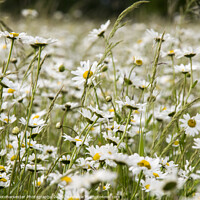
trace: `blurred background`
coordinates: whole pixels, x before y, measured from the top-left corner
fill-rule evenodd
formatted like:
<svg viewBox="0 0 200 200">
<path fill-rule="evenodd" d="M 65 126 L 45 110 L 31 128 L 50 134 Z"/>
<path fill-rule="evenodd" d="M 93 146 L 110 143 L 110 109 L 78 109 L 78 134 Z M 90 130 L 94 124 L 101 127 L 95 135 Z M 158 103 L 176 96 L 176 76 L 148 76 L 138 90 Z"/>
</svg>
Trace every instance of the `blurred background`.
<svg viewBox="0 0 200 200">
<path fill-rule="evenodd" d="M 121 11 L 122 11 L 136 1 L 134 0 L 14 0 L 0 0 L 0 13 L 4 13 L 9 14 L 13 16 L 20 16 L 23 9 L 34 9 L 38 12 L 38 16 L 49 16 L 47 17 L 56 16 L 54 17 L 70 16 L 76 18 L 88 18 L 104 20 L 110 18 L 118 16 Z M 157 15 L 161 17 L 166 18 L 172 21 L 178 14 L 193 14 L 193 16 L 199 17 L 200 7 L 200 0 L 148 0 L 151 2 L 142 6 L 133 13 L 135 17 L 139 18 Z"/>
</svg>

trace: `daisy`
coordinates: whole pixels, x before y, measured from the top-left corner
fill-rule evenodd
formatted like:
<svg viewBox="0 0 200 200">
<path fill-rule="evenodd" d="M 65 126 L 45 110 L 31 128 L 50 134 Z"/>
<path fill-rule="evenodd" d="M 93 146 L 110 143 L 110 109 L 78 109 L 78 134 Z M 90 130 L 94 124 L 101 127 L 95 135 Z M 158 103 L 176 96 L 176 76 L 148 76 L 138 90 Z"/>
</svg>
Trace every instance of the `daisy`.
<svg viewBox="0 0 200 200">
<path fill-rule="evenodd" d="M 57 147 L 56 147 L 49 145 L 44 145 L 42 146 L 43 152 L 44 155 L 48 155 L 49 157 L 56 158 L 57 154 Z"/>
<path fill-rule="evenodd" d="M 4 188 L 9 187 L 10 183 L 9 176 L 6 175 L 6 173 L 2 173 L 1 175 L 0 173 L 0 188 Z"/>
<path fill-rule="evenodd" d="M 71 160 L 71 156 L 69 154 L 66 156 L 64 155 L 58 160 L 64 164 L 69 164 Z"/>
<path fill-rule="evenodd" d="M 97 116 L 93 114 L 92 114 L 90 110 L 86 109 L 84 109 L 83 107 L 82 112 L 80 112 L 87 121 L 88 123 L 92 124 L 97 118 Z"/>
<path fill-rule="evenodd" d="M 185 129 L 185 132 L 187 135 L 194 136 L 198 134 L 199 134 L 200 128 L 200 116 L 197 112 L 196 116 L 190 117 L 191 116 L 187 113 L 188 114 L 184 114 L 183 117 L 185 119 L 181 119 L 179 120 L 182 124 L 179 126 Z"/>
<path fill-rule="evenodd" d="M 141 57 L 137 56 L 133 56 L 133 61 L 135 65 L 139 66 L 143 65 L 143 59 Z"/>
<path fill-rule="evenodd" d="M 99 29 L 93 29 L 89 34 L 89 36 L 91 40 L 95 40 L 100 37 L 104 37 L 104 34 L 110 24 L 110 20 L 109 19 L 106 23 L 101 25 Z"/>
<path fill-rule="evenodd" d="M 75 144 L 78 148 L 81 144 L 82 146 L 83 140 L 83 138 L 80 139 L 77 135 L 75 138 L 73 138 L 70 136 L 66 134 L 63 135 L 64 141 L 69 141 L 75 143 Z M 87 138 L 84 143 L 87 147 L 89 144 L 88 145 L 89 139 Z"/>
<path fill-rule="evenodd" d="M 48 38 L 48 39 L 41 37 L 37 36 L 35 37 L 31 36 L 27 36 L 23 41 L 23 43 L 29 44 L 30 45 L 34 48 L 38 48 L 39 46 L 43 47 L 41 46 L 45 46 L 52 43 L 57 42 L 57 41 L 56 39 Z"/>
<path fill-rule="evenodd" d="M 157 171 L 160 168 L 161 164 L 160 166 L 159 161 L 161 159 L 157 158 L 153 158 L 146 156 L 147 157 L 142 157 L 140 156 L 136 153 L 132 155 L 128 158 L 131 160 L 131 168 L 130 166 L 129 170 L 132 171 L 133 175 L 139 174 L 141 171 L 142 170 L 145 175 L 150 175 L 150 177 L 153 173 L 153 172 Z"/>
<path fill-rule="evenodd" d="M 10 123 L 10 124 L 16 121 L 16 119 L 15 115 L 9 116 L 3 113 L 1 113 L 0 118 L 1 121 L 5 123 Z"/>
<path fill-rule="evenodd" d="M 177 135 L 177 133 L 173 135 L 173 138 L 172 135 L 168 135 L 167 139 L 166 137 L 166 142 L 169 143 L 173 140 L 174 140 L 174 139 Z M 173 144 L 171 145 L 174 147 L 178 147 L 179 145 L 179 140 L 175 140 Z"/>
<path fill-rule="evenodd" d="M 21 12 L 21 13 L 23 17 L 27 17 L 36 18 L 38 16 L 38 12 L 34 9 L 23 9 Z"/>
<path fill-rule="evenodd" d="M 43 173 L 42 176 L 37 178 L 36 182 L 35 180 L 35 185 L 36 187 L 40 187 L 43 183 L 45 179 L 45 177 Z M 34 183 L 33 182 L 33 184 L 34 184 Z"/>
<path fill-rule="evenodd" d="M 94 82 L 94 80 L 97 75 L 97 65 L 98 63 L 96 61 L 91 64 L 90 63 L 89 59 L 88 61 L 84 61 L 80 62 L 81 67 L 78 67 L 76 71 L 71 71 L 72 74 L 76 75 L 76 77 L 74 77 L 71 79 L 75 81 L 75 85 L 82 87 L 83 87 L 86 80 L 87 79 L 89 85 L 93 80 Z"/>
<path fill-rule="evenodd" d="M 195 49 L 194 49 L 191 47 L 186 47 L 181 50 L 177 51 L 176 55 L 176 59 L 177 57 L 178 59 L 182 57 L 185 57 L 190 58 L 195 56 L 199 50 L 199 48 Z"/>
<path fill-rule="evenodd" d="M 195 149 L 200 149 L 200 138 L 194 138 L 194 145 L 196 145 L 191 147 Z"/>
<path fill-rule="evenodd" d="M 0 31 L 0 37 L 5 37 L 11 39 L 22 39 L 26 38 L 26 33 L 22 32 L 22 33 L 11 32 L 5 31 L 4 32 Z"/>
<path fill-rule="evenodd" d="M 179 73 L 180 72 L 184 74 L 190 73 L 191 69 L 191 68 L 190 64 L 184 65 L 185 64 L 181 64 L 179 65 L 175 65 L 174 67 L 176 72 Z M 193 70 L 195 70 L 195 66 L 193 66 Z"/>
<path fill-rule="evenodd" d="M 36 118 L 32 119 L 34 118 L 30 118 L 28 126 L 31 128 L 35 128 L 39 126 L 44 126 L 45 125 L 45 121 L 42 119 Z M 21 117 L 20 120 L 20 124 L 21 122 L 24 126 L 25 125 L 27 124 L 27 120 L 25 118 Z"/>
<path fill-rule="evenodd" d="M 130 100 L 130 99 L 127 95 L 125 98 L 125 101 L 116 101 L 116 103 L 117 103 L 121 106 L 125 106 L 126 107 L 134 110 L 138 110 L 140 106 L 140 104 L 136 104 L 134 100 Z"/>
<path fill-rule="evenodd" d="M 119 141 L 120 143 L 120 138 L 118 137 L 113 136 L 111 132 L 109 131 L 108 133 L 104 132 L 103 135 L 104 138 L 109 142 L 115 144 L 113 145 L 118 145 Z M 125 143 L 123 142 L 121 142 L 119 146 L 119 148 L 124 148 L 125 147 Z"/>
</svg>

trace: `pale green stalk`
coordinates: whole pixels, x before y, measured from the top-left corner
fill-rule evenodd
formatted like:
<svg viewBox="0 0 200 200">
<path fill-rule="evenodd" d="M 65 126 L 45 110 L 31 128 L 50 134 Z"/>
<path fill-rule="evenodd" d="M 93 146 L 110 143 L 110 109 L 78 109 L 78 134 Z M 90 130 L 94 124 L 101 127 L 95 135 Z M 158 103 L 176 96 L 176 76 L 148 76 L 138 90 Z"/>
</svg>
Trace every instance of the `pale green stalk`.
<svg viewBox="0 0 200 200">
<path fill-rule="evenodd" d="M 27 150 L 27 143 L 26 132 L 28 128 L 29 120 L 30 120 L 31 112 L 33 104 L 34 97 L 36 92 L 37 85 L 40 69 L 40 59 L 42 47 L 40 45 L 39 47 L 38 60 L 37 73 L 35 83 L 32 94 L 31 98 L 31 102 L 30 102 L 28 114 L 27 118 L 27 122 L 25 128 L 23 136 L 21 140 L 21 144 L 23 141 L 25 137 L 25 147 Z M 10 184 L 8 190 L 8 196 L 10 195 L 10 191 L 13 178 L 13 177 L 15 173 L 15 171 L 17 160 L 16 158 L 14 164 L 12 171 L 10 180 Z M 18 158 L 20 151 L 20 146 L 19 148 L 16 155 Z"/>
<path fill-rule="evenodd" d="M 79 154 L 80 150 L 84 143 L 86 139 L 89 132 L 94 125 L 97 121 L 99 118 L 98 116 L 95 121 L 91 124 L 86 133 L 81 145 L 77 153 L 76 154 L 77 149 L 76 145 L 75 148 L 73 152 L 73 156 L 72 154 L 70 162 L 68 169 L 68 170 L 72 167 L 73 163 L 76 159 L 76 156 Z M 82 133 L 84 132 L 83 130 Z"/>
<path fill-rule="evenodd" d="M 190 87 L 185 101 L 184 106 L 186 104 L 191 92 L 193 85 L 193 76 L 192 63 L 192 59 L 190 56 Z"/>
<path fill-rule="evenodd" d="M 127 120 L 126 124 L 125 129 L 121 138 L 117 146 L 118 149 L 119 147 L 119 146 L 123 140 L 125 136 L 127 131 L 128 125 L 130 121 L 132 110 L 133 109 L 130 109 Z M 128 144 L 125 145 L 128 146 Z"/>
</svg>

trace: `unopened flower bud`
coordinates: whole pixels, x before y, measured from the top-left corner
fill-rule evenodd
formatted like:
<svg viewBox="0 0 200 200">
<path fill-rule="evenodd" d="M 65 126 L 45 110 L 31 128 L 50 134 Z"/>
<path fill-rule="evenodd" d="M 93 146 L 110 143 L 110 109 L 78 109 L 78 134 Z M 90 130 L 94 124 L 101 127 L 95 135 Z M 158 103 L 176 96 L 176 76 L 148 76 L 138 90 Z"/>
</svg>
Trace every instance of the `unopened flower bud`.
<svg viewBox="0 0 200 200">
<path fill-rule="evenodd" d="M 106 65 L 104 65 L 101 70 L 101 72 L 104 72 L 108 70 L 108 66 Z"/>
<path fill-rule="evenodd" d="M 64 72 L 65 70 L 65 66 L 64 65 L 60 65 L 59 68 L 59 72 Z"/>
<path fill-rule="evenodd" d="M 65 106 L 65 107 L 68 111 L 69 109 L 70 111 L 71 105 L 70 103 L 66 103 Z"/>
<path fill-rule="evenodd" d="M 110 96 L 106 96 L 106 100 L 107 102 L 111 102 L 112 101 L 112 97 Z"/>
<path fill-rule="evenodd" d="M 61 128 L 61 123 L 59 122 L 56 123 L 56 128 L 59 129 Z"/>
<path fill-rule="evenodd" d="M 12 134 L 17 135 L 18 135 L 20 131 L 18 127 L 17 126 L 12 129 Z"/>
</svg>

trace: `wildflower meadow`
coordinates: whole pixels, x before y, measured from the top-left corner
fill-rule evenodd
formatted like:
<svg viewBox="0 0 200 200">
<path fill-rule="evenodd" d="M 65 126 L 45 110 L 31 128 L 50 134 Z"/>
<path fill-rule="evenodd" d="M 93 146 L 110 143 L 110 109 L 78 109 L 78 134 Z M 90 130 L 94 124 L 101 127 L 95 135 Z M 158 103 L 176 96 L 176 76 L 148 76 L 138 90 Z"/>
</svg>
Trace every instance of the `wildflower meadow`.
<svg viewBox="0 0 200 200">
<path fill-rule="evenodd" d="M 102 24 L 82 21 L 59 23 L 58 19 L 49 26 L 47 20 L 33 20 L 38 14 L 36 10 L 23 10 L 22 14 L 25 18 L 17 23 L 7 23 L 0 21 L 0 150 L 0 199 L 36 199 L 81 200 L 97 199 L 118 200 L 179 200 L 195 200 L 200 199 L 200 134 L 200 87 L 199 83 L 200 71 L 200 35 L 198 25 L 185 23 L 181 17 L 175 22 L 163 27 L 155 22 L 141 23 L 129 22 L 129 14 L 151 3 L 147 1 L 137 1 L 127 8 L 115 19 L 109 19 Z"/>
</svg>

